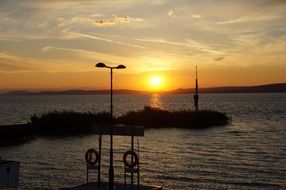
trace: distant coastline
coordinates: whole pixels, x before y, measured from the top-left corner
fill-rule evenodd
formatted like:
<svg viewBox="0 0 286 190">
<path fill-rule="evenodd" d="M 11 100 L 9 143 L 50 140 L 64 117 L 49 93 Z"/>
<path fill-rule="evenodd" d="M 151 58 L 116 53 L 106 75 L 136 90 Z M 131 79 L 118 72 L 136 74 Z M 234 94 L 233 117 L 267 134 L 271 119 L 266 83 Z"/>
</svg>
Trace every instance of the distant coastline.
<svg viewBox="0 0 286 190">
<path fill-rule="evenodd" d="M 200 93 L 273 93 L 286 92 L 286 83 L 278 83 L 274 84 L 270 84 L 255 86 L 231 86 L 219 87 L 205 88 L 201 88 L 199 89 Z M 104 94 L 108 94 L 111 92 L 108 90 L 74 90 L 52 91 L 46 91 L 34 92 L 22 90 L 17 90 L 15 91 L 11 91 L 4 93 L 0 94 L 3 95 L 87 95 Z M 168 91 L 156 91 L 152 92 L 146 91 L 131 90 L 125 89 L 121 89 L 113 90 L 114 94 L 150 94 L 154 93 L 163 94 L 181 94 L 194 93 L 195 88 L 185 88 L 187 89 L 179 88 L 181 89 L 177 89 Z"/>
</svg>

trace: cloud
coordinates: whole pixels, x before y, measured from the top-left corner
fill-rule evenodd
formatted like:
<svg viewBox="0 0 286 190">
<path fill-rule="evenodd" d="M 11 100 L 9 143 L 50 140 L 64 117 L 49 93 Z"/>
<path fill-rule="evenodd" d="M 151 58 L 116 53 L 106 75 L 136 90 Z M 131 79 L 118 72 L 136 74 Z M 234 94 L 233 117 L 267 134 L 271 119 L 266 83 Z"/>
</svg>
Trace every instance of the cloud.
<svg viewBox="0 0 286 190">
<path fill-rule="evenodd" d="M 108 27 L 113 26 L 117 24 L 126 24 L 132 21 L 141 21 L 144 19 L 136 18 L 132 18 L 128 16 L 114 16 L 110 18 L 94 18 L 96 16 L 92 15 L 93 18 L 86 17 L 74 17 L 72 20 L 72 22 L 79 23 L 77 22 L 84 23 L 92 25 L 99 27 Z"/>
<path fill-rule="evenodd" d="M 238 23 L 253 22 L 258 22 L 274 20 L 280 18 L 280 16 L 278 15 L 261 14 L 260 14 L 252 14 L 250 15 L 242 16 L 232 20 L 228 20 L 215 23 L 220 25 L 227 24 L 234 24 Z"/>
<path fill-rule="evenodd" d="M 172 7 L 174 8 L 169 9 L 167 15 L 174 18 L 175 17 L 181 16 L 186 14 L 184 10 L 182 8 L 176 7 Z"/>
<path fill-rule="evenodd" d="M 194 19 L 202 18 L 201 17 L 201 15 L 197 14 L 191 14 L 193 15 L 188 14 L 185 10 L 179 7 L 174 7 L 170 9 L 169 9 L 167 13 L 168 16 L 171 17 L 175 18 L 176 17 L 182 16 L 189 15 Z"/>
<path fill-rule="evenodd" d="M 192 18 L 201 18 L 201 15 L 197 14 L 192 14 Z"/>
<path fill-rule="evenodd" d="M 94 63 L 100 62 L 104 62 L 111 65 L 118 65 L 118 63 L 122 63 L 129 69 L 124 72 L 135 73 L 142 72 L 156 69 L 159 70 L 169 70 L 173 65 L 177 70 L 178 66 L 173 64 L 178 58 L 171 56 L 167 56 L 163 53 L 161 55 L 157 53 L 154 55 L 147 54 L 149 55 L 133 56 L 132 55 L 126 56 L 114 55 L 112 54 L 86 50 L 61 47 L 51 46 L 42 47 L 42 52 L 47 53 L 56 54 L 60 54 L 67 57 L 62 64 L 66 65 L 68 64 L 72 65 L 69 67 L 74 69 L 77 64 L 78 66 L 81 61 L 85 67 L 80 67 L 75 71 L 90 71 L 90 65 L 94 65 Z"/>
<path fill-rule="evenodd" d="M 75 32 L 69 32 L 72 34 L 76 36 L 81 37 L 97 40 L 113 43 L 117 44 L 122 45 L 138 48 L 143 49 L 145 49 L 145 47 L 133 44 L 123 42 L 119 41 L 117 41 L 105 38 L 92 35 L 88 34 L 79 33 Z"/>
<path fill-rule="evenodd" d="M 65 33 L 65 28 L 76 28 L 81 31 L 88 32 L 96 30 L 99 28 L 111 28 L 114 26 L 126 26 L 136 22 L 137 23 L 143 22 L 143 18 L 132 17 L 122 11 L 119 5 L 124 4 L 124 1 L 99 1 L 85 0 L 84 3 L 80 0 L 40 0 L 36 1 L 30 0 L 21 1 L 17 0 L 0 0 L 0 39 L 68 39 L 72 38 Z M 115 3 L 120 4 L 113 9 L 108 8 L 111 4 Z"/>
<path fill-rule="evenodd" d="M 63 61 L 68 62 L 71 60 L 75 62 L 78 62 L 79 60 L 85 64 L 92 62 L 92 63 L 99 62 L 105 62 L 109 63 L 116 64 L 117 62 L 126 63 L 130 62 L 130 58 L 128 57 L 121 56 L 104 53 L 99 52 L 95 51 L 91 51 L 80 49 L 70 48 L 51 46 L 46 46 L 41 48 L 42 52 L 47 53 L 53 52 L 51 53 L 60 52 L 61 54 L 65 54 L 68 58 Z M 91 68 L 87 69 L 90 70 L 90 69 Z"/>
<path fill-rule="evenodd" d="M 196 51 L 205 52 L 210 53 L 219 54 L 222 53 L 216 50 L 213 50 L 212 48 L 205 44 L 200 43 L 192 40 L 187 39 L 182 42 L 170 41 L 163 39 L 150 38 L 147 38 L 143 39 L 135 39 L 138 41 L 149 42 L 165 44 L 171 45 L 182 46 L 188 48 L 190 48 Z"/>
<path fill-rule="evenodd" d="M 159 43 L 172 45 L 185 46 L 185 44 L 183 43 L 178 42 L 170 41 L 164 39 L 156 38 L 145 38 L 143 39 L 136 39 L 137 41 L 150 42 Z"/>
<path fill-rule="evenodd" d="M 221 61 L 225 58 L 223 57 L 218 57 L 213 60 L 217 61 Z"/>
<path fill-rule="evenodd" d="M 37 71 L 41 70 L 39 64 L 40 61 L 38 61 L 34 59 L 23 57 L 16 56 L 11 54 L 7 52 L 0 52 L 0 72 L 3 73 L 13 73 L 26 72 Z"/>
<path fill-rule="evenodd" d="M 6 58 L 10 57 L 8 52 L 0 52 L 0 58 Z"/>
<path fill-rule="evenodd" d="M 285 4 L 274 5 L 274 1 L 263 0 L 259 1 L 221 1 L 214 3 L 208 0 L 204 3 L 195 0 L 174 2 L 161 0 L 157 0 L 160 4 L 145 0 L 141 1 L 121 0 L 87 0 L 83 2 L 79 0 L 24 0 L 5 0 L 6 4 L 1 4 L 4 0 L 0 0 L 0 44 L 3 51 L 12 51 L 18 58 L 27 57 L 38 59 L 49 59 L 53 62 L 61 64 L 57 59 L 61 59 L 62 63 L 71 65 L 63 61 L 67 59 L 70 63 L 73 52 L 69 50 L 71 57 L 65 56 L 67 51 L 53 50 L 58 52 L 53 53 L 51 48 L 44 48 L 39 53 L 39 48 L 46 46 L 58 46 L 68 48 L 75 48 L 129 57 L 135 56 L 134 63 L 144 62 L 139 65 L 152 68 L 149 64 L 157 61 L 148 58 L 141 60 L 142 57 L 147 56 L 167 60 L 166 56 L 176 57 L 175 66 L 184 68 L 191 61 L 203 62 L 211 67 L 215 64 L 234 63 L 237 59 L 238 63 L 247 62 L 254 64 L 266 56 L 272 54 L 273 61 L 269 59 L 269 63 L 281 61 L 286 48 L 284 35 L 286 30 L 285 19 Z M 91 63 L 81 55 L 81 59 L 76 59 L 80 64 Z M 215 60 L 227 54 L 227 59 Z M 249 62 L 244 59 L 254 57 Z M 263 2 L 269 2 L 265 7 Z M 281 56 L 279 61 L 276 54 Z M 249 35 L 263 33 L 263 35 Z M 24 58 L 26 64 L 28 59 Z M 256 6 L 263 3 L 263 6 Z M 90 59 L 92 54 L 88 54 Z M 37 67 L 36 63 L 33 68 Z M 41 65 L 39 60 L 37 63 Z"/>
</svg>

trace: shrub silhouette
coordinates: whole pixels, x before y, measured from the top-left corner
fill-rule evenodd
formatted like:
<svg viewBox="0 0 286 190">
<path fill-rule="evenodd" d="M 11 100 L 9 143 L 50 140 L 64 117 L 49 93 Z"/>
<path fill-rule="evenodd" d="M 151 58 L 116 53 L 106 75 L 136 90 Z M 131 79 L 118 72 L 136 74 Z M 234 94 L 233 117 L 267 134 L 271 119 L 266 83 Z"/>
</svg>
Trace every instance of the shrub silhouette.
<svg viewBox="0 0 286 190">
<path fill-rule="evenodd" d="M 31 124 L 35 131 L 40 134 L 54 133 L 74 133 L 74 134 L 90 132 L 92 129 L 92 125 L 97 124 L 104 124 L 109 123 L 110 119 L 110 114 L 106 112 L 94 113 L 88 112 L 84 113 L 72 111 L 53 111 L 55 112 L 50 112 L 39 116 L 35 115 L 31 116 L 30 121 L 31 119 Z"/>
<path fill-rule="evenodd" d="M 153 108 L 146 105 L 143 110 L 137 111 L 138 112 L 132 111 L 128 112 L 127 114 L 117 119 L 119 123 L 124 123 L 130 125 L 143 125 L 146 127 L 175 127 L 196 128 L 205 127 L 209 126 L 224 125 L 229 122 L 229 117 L 224 113 L 219 112 L 211 110 L 204 110 L 196 111 L 190 110 L 170 111 L 164 110 L 157 108 Z"/>
</svg>

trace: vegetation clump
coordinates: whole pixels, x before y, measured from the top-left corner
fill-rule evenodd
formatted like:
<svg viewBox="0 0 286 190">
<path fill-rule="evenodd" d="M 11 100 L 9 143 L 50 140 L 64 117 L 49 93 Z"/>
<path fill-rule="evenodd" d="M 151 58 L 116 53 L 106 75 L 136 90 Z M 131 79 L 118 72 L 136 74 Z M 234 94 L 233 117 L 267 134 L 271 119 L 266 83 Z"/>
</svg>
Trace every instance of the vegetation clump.
<svg viewBox="0 0 286 190">
<path fill-rule="evenodd" d="M 18 144 L 32 139 L 37 135 L 53 136 L 62 135 L 70 135 L 93 134 L 93 125 L 98 125 L 109 126 L 111 117 L 110 118 L 110 113 L 106 112 L 95 113 L 87 112 L 84 113 L 72 111 L 54 111 L 43 114 L 31 116 L 30 121 L 28 124 L 0 126 L 0 145 Z M 143 110 L 135 111 L 131 111 L 120 117 L 114 118 L 113 119 L 114 124 L 136 125 L 140 125 L 146 128 L 163 128 L 170 127 L 196 129 L 202 129 L 213 126 L 226 125 L 230 119 L 225 113 L 209 110 L 205 110 L 195 111 L 191 110 L 171 111 L 146 106 Z"/>
<path fill-rule="evenodd" d="M 117 119 L 119 123 L 123 123 L 129 125 L 142 125 L 148 128 L 149 127 L 155 128 L 162 127 L 170 127 L 199 128 L 203 128 L 211 126 L 226 125 L 229 121 L 229 117 L 224 113 L 216 111 L 210 110 L 199 110 L 201 111 L 188 110 L 172 111 L 164 110 L 147 106 L 145 106 L 143 110 L 137 111 L 130 111 L 125 115 Z"/>
<path fill-rule="evenodd" d="M 35 115 L 31 116 L 30 120 L 31 120 L 30 124 L 34 129 L 36 133 L 41 134 L 77 134 L 91 132 L 92 130 L 92 125 L 99 124 L 104 124 L 109 123 L 110 119 L 110 114 L 106 112 L 95 113 L 87 112 L 84 113 L 72 111 L 53 111 L 55 112 L 50 112 L 43 114 L 39 116 Z"/>
<path fill-rule="evenodd" d="M 183 127 L 186 128 L 203 128 L 211 126 L 226 125 L 229 121 L 229 117 L 224 113 L 216 111 L 210 110 L 199 110 L 201 111 L 188 110 L 170 111 L 152 107 L 148 106 L 145 106 L 144 109 L 137 111 L 131 111 L 120 117 L 114 118 L 114 124 L 137 125 L 141 125 L 147 128 L 177 127 L 179 128 Z M 54 111 L 39 116 L 35 115 L 32 116 L 30 124 L 34 129 L 36 133 L 44 134 L 51 133 L 73 133 L 77 134 L 80 133 L 84 133 L 92 131 L 92 125 L 106 125 L 110 124 L 110 113 L 106 112 L 94 113 L 89 112 L 83 113 L 71 111 Z"/>
<path fill-rule="evenodd" d="M 17 125 L 8 125 L 0 126 L 0 146 L 4 146 L 15 145 L 32 140 L 34 137 L 34 133 L 30 125 L 23 124 L 19 124 Z"/>
</svg>

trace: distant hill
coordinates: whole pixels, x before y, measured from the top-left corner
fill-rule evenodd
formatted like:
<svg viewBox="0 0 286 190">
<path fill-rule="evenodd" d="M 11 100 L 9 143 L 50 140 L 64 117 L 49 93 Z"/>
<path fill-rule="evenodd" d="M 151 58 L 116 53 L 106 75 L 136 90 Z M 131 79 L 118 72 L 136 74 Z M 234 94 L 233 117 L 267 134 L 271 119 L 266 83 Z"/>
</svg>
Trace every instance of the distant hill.
<svg viewBox="0 0 286 190">
<path fill-rule="evenodd" d="M 204 88 L 199 88 L 199 92 L 204 93 L 270 93 L 286 92 L 286 83 L 279 83 L 275 84 L 270 84 L 255 86 L 234 86 L 222 87 Z M 194 91 L 194 89 L 178 89 L 173 91 L 175 93 L 193 93 Z"/>
<path fill-rule="evenodd" d="M 10 91 L 6 93 L 2 94 L 3 95 L 84 95 L 103 94 L 109 94 L 110 92 L 110 90 L 66 90 L 64 91 L 42 91 L 38 92 L 22 91 Z M 113 93 L 116 94 L 138 94 L 145 93 L 142 91 L 128 90 L 122 89 L 118 89 L 120 90 L 114 90 Z"/>
<path fill-rule="evenodd" d="M 12 91 L 2 94 L 5 95 L 29 95 L 32 93 L 28 91 L 18 90 L 16 91 Z"/>
<path fill-rule="evenodd" d="M 236 86 L 223 87 L 203 88 L 199 88 L 199 92 L 202 93 L 267 93 L 272 92 L 270 93 L 286 92 L 286 83 L 279 83 L 275 84 L 271 84 L 256 86 L 242 86 L 234 87 Z M 104 94 L 108 94 L 111 92 L 108 90 L 68 90 L 64 91 L 43 91 L 39 92 L 19 91 L 12 91 L 2 94 L 3 95 L 83 95 Z M 140 94 L 155 93 L 153 92 L 140 91 L 124 89 L 120 89 L 118 90 L 114 90 L 113 93 L 116 94 Z M 194 88 L 191 88 L 187 89 L 178 89 L 170 91 L 156 92 L 157 93 L 165 94 L 188 93 L 193 93 L 195 89 Z"/>
</svg>

